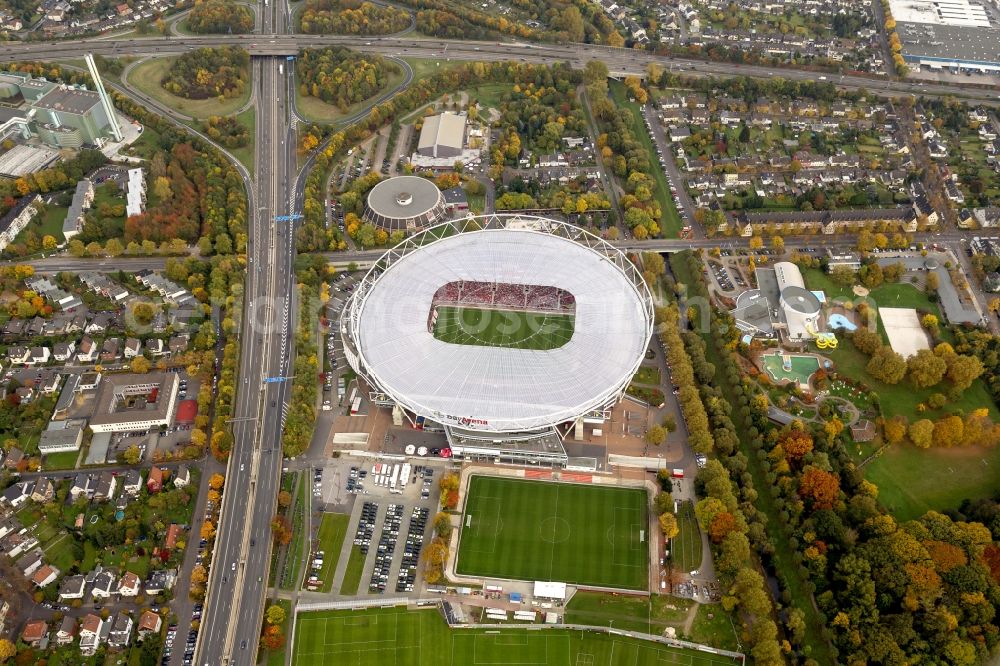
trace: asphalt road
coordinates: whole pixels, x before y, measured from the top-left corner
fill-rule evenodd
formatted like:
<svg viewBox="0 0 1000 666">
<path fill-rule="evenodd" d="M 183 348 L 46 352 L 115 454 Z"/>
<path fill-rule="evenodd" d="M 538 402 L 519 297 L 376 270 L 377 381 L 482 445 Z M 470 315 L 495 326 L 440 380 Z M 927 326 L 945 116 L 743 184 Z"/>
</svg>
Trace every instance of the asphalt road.
<svg viewBox="0 0 1000 666">
<path fill-rule="evenodd" d="M 210 575 L 209 593 L 196 655 L 195 664 L 246 666 L 255 663 L 269 572 L 271 537 L 270 522 L 274 515 L 282 462 L 280 442 L 285 406 L 290 394 L 290 382 L 264 382 L 268 378 L 289 376 L 293 348 L 294 224 L 276 219 L 290 214 L 290 180 L 295 168 L 295 139 L 290 121 L 291 76 L 284 57 L 255 57 L 252 64 L 257 96 L 255 174 L 247 283 L 235 419 L 233 425 L 234 441 Z M 287 6 L 270 4 L 263 17 L 263 30 L 284 30 L 287 23 Z"/>
</svg>

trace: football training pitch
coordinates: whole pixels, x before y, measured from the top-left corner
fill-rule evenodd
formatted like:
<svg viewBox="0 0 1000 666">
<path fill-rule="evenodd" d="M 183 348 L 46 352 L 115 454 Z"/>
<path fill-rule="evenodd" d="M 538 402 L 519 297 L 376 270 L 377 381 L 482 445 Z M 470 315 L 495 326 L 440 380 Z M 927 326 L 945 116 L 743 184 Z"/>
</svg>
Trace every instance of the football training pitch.
<svg viewBox="0 0 1000 666">
<path fill-rule="evenodd" d="M 726 657 L 672 647 L 627 637 L 565 629 L 528 630 L 524 628 L 496 629 L 450 629 L 436 609 L 409 611 L 400 608 L 302 613 L 297 619 L 292 666 L 503 666 L 731 666 L 740 662 Z"/>
<path fill-rule="evenodd" d="M 628 589 L 648 589 L 648 525 L 646 492 L 641 489 L 522 480 L 474 475 L 470 480 L 463 518 L 456 570 L 458 574 L 511 579 L 552 581 Z"/>
<path fill-rule="evenodd" d="M 538 350 L 549 350 L 561 347 L 571 339 L 574 329 L 574 316 L 565 314 L 524 312 L 449 306 L 438 306 L 433 334 L 436 339 L 454 344 Z"/>
</svg>

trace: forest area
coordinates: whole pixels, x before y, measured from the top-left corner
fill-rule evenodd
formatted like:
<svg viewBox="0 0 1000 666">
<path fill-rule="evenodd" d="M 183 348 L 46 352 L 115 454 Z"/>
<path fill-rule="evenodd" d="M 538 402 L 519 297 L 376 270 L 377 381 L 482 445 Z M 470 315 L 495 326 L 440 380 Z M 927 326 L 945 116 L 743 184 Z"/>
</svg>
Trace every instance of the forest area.
<svg viewBox="0 0 1000 666">
<path fill-rule="evenodd" d="M 307 0 L 300 19 L 300 31 L 306 34 L 386 35 L 399 32 L 407 28 L 411 22 L 410 13 L 397 7 L 379 5 L 360 0 Z"/>
<path fill-rule="evenodd" d="M 198 100 L 214 97 L 231 98 L 242 96 L 250 84 L 249 68 L 250 60 L 248 52 L 238 47 L 221 47 L 217 48 L 199 48 L 177 57 L 171 65 L 166 75 L 161 82 L 161 86 L 170 93 L 189 99 Z"/>
<path fill-rule="evenodd" d="M 200 34 L 247 34 L 252 31 L 254 24 L 254 13 L 247 5 L 237 3 L 232 0 L 201 0 L 195 4 L 187 19 L 187 27 L 193 32 Z"/>
<path fill-rule="evenodd" d="M 299 88 L 302 95 L 315 97 L 344 111 L 351 105 L 371 98 L 386 87 L 391 76 L 400 74 L 398 65 L 379 56 L 363 55 L 338 46 L 321 49 L 304 49 L 300 54 L 296 68 L 300 81 Z"/>
</svg>

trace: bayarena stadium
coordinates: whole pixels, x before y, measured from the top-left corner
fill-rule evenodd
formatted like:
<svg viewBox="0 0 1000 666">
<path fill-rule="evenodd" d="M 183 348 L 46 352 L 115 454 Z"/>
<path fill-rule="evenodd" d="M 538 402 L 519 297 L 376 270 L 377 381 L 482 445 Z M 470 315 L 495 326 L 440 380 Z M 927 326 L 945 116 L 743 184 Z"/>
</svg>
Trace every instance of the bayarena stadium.
<svg viewBox="0 0 1000 666">
<path fill-rule="evenodd" d="M 638 270 L 621 251 L 594 235 L 570 224 L 534 216 L 497 214 L 441 223 L 413 236 L 386 252 L 363 278 L 344 307 L 340 324 L 347 361 L 366 384 L 371 403 L 391 409 L 395 425 L 443 429 L 454 457 L 534 464 L 567 465 L 563 437 L 582 435 L 584 423 L 604 424 L 643 360 L 653 329 L 652 298 Z"/>
</svg>

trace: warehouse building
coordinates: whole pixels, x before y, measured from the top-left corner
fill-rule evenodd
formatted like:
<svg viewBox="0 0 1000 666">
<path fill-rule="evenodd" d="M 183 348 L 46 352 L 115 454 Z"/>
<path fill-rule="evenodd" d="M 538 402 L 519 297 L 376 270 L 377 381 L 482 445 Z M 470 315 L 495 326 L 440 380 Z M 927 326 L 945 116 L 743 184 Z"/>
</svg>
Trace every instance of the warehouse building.
<svg viewBox="0 0 1000 666">
<path fill-rule="evenodd" d="M 425 118 L 419 139 L 417 153 L 422 156 L 439 158 L 452 157 L 456 158 L 462 156 L 465 137 L 466 114 L 445 113 Z"/>
</svg>

